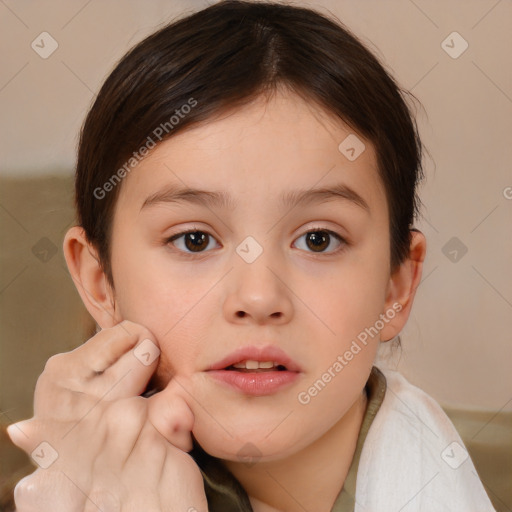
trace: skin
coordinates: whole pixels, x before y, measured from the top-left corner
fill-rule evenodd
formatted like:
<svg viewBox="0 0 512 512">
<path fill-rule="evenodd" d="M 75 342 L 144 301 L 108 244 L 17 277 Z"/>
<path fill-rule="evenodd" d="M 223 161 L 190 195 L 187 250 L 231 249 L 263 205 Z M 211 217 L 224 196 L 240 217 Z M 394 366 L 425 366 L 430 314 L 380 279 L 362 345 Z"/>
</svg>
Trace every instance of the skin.
<svg viewBox="0 0 512 512">
<path fill-rule="evenodd" d="M 267 102 L 261 97 L 242 109 L 184 131 L 159 144 L 123 181 L 113 219 L 112 264 L 115 291 L 111 290 L 98 263 L 97 252 L 87 242 L 80 226 L 69 229 L 63 246 L 69 269 L 86 306 L 101 328 L 109 328 L 126 319 L 146 326 L 157 339 L 162 352 L 154 380 L 163 392 L 171 380 L 179 384 L 193 417 L 180 426 L 184 431 L 190 427 L 196 439 L 208 453 L 221 459 L 247 490 L 255 512 L 278 510 L 330 510 L 350 466 L 366 404 L 365 386 L 380 342 L 395 337 L 406 323 L 421 276 L 426 247 L 424 234 L 413 232 L 409 258 L 391 275 L 388 208 L 373 146 L 359 135 L 367 147 L 355 161 L 349 161 L 337 147 L 353 131 L 341 121 L 291 93 L 281 90 Z M 242 345 L 280 346 L 303 370 L 294 384 L 270 396 L 247 396 L 213 380 L 204 370 Z M 308 389 L 350 346 L 354 338 L 398 302 L 403 308 L 306 406 L 298 401 L 297 394 Z M 160 203 L 141 209 L 145 199 L 170 184 L 227 192 L 233 197 L 234 209 L 182 203 Z M 352 188 L 368 203 L 369 212 L 347 199 L 338 199 L 283 209 L 277 200 L 283 192 L 329 186 L 340 182 Z M 168 237 L 192 228 L 212 235 L 200 253 L 187 250 L 186 236 L 167 243 Z M 248 235 L 254 238 L 264 251 L 253 263 L 246 263 L 235 250 Z M 306 234 L 322 229 L 337 232 L 348 244 L 333 237 L 316 253 Z M 256 464 L 247 464 L 238 453 L 250 441 Z"/>
</svg>

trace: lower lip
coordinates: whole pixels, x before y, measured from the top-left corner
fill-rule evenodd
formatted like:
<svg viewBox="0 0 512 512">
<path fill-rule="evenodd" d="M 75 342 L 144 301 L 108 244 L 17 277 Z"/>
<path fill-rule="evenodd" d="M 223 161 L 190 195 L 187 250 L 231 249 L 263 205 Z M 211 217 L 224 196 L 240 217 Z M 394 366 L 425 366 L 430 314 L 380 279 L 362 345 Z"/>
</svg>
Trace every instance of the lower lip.
<svg viewBox="0 0 512 512">
<path fill-rule="evenodd" d="M 208 372 L 212 377 L 225 383 L 245 394 L 255 396 L 263 396 L 273 394 L 294 382 L 298 379 L 300 373 L 289 371 L 276 371 L 255 373 L 247 372 L 240 372 L 232 370 L 213 370 Z"/>
</svg>

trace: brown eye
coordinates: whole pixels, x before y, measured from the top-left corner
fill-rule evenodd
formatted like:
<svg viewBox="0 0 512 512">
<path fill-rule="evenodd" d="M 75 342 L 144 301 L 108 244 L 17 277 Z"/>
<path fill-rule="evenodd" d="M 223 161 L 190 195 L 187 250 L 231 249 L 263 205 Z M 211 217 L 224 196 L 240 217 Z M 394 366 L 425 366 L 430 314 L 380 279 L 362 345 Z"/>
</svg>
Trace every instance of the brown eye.
<svg viewBox="0 0 512 512">
<path fill-rule="evenodd" d="M 208 248 L 210 242 L 215 240 L 212 236 L 205 232 L 195 230 L 193 231 L 189 231 L 176 234 L 167 240 L 168 243 L 171 243 L 179 249 L 186 253 L 198 253 L 205 252 L 205 249 Z"/>
<path fill-rule="evenodd" d="M 342 237 L 329 230 L 318 229 L 320 230 L 309 231 L 297 239 L 299 240 L 304 237 L 305 237 L 306 250 L 313 252 L 320 253 L 326 252 L 331 253 L 337 252 L 338 248 L 345 243 Z M 335 250 L 325 251 L 325 249 L 332 245 L 334 239 Z"/>
<path fill-rule="evenodd" d="M 194 252 L 199 252 L 208 246 L 208 241 L 209 235 L 202 232 L 197 231 L 195 232 L 185 234 L 185 246 L 190 250 Z"/>
<path fill-rule="evenodd" d="M 315 232 L 307 233 L 306 238 L 306 242 L 309 248 L 310 248 L 316 252 L 320 252 L 324 250 L 328 247 L 330 240 L 330 236 L 327 232 L 323 231 L 319 231 Z"/>
</svg>

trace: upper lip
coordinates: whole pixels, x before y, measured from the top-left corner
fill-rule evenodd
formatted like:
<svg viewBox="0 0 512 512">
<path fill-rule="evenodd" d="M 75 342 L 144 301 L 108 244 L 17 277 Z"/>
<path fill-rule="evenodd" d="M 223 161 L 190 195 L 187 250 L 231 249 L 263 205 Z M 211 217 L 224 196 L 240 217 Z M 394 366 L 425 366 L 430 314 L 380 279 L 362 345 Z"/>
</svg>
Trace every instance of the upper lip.
<svg viewBox="0 0 512 512">
<path fill-rule="evenodd" d="M 221 360 L 211 365 L 206 371 L 224 369 L 234 364 L 249 360 L 261 362 L 272 361 L 280 365 L 285 366 L 287 370 L 291 371 L 300 372 L 301 370 L 299 366 L 281 349 L 276 346 L 267 346 L 263 347 L 249 346 L 245 346 L 234 351 Z"/>
</svg>

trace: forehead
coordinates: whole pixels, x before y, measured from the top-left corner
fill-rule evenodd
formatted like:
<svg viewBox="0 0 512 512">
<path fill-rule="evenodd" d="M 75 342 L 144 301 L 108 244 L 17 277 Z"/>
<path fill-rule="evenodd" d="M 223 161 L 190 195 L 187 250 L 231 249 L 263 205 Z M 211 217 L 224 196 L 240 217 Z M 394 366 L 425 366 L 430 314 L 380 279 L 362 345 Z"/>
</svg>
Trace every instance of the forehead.
<svg viewBox="0 0 512 512">
<path fill-rule="evenodd" d="M 259 97 L 244 107 L 215 117 L 177 133 L 155 147 L 124 179 L 116 206 L 116 212 L 127 208 L 139 211 L 148 198 L 169 185 L 183 187 L 227 191 L 232 209 L 250 203 L 260 208 L 285 195 L 286 191 L 303 190 L 343 183 L 360 194 L 375 212 L 386 213 L 384 189 L 378 174 L 376 154 L 373 145 L 356 133 L 338 118 L 292 93 L 278 92 L 269 99 Z"/>
</svg>

